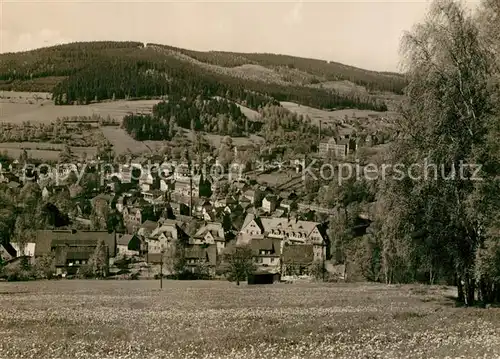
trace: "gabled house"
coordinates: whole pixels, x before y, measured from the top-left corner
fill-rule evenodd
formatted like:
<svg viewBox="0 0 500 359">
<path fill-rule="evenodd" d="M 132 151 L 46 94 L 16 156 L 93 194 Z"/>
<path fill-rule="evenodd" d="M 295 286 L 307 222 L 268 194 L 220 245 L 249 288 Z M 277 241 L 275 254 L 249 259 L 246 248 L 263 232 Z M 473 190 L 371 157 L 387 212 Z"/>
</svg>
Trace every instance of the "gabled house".
<svg viewBox="0 0 500 359">
<path fill-rule="evenodd" d="M 0 260 L 4 262 L 13 259 L 17 257 L 17 252 L 13 246 L 9 243 L 2 243 L 4 244 L 0 244 Z"/>
<path fill-rule="evenodd" d="M 23 256 L 34 257 L 35 253 L 35 249 L 36 243 L 31 241 L 26 243 L 25 243 L 23 247 L 18 243 L 16 242 L 11 242 L 10 244 L 14 249 L 18 255 L 19 256 Z"/>
<path fill-rule="evenodd" d="M 278 199 L 276 196 L 272 195 L 267 195 L 262 201 L 262 209 L 266 212 L 270 214 L 274 212 L 276 208 L 278 203 Z"/>
<path fill-rule="evenodd" d="M 279 239 L 292 245 L 313 244 L 314 260 L 322 260 L 326 258 L 327 254 L 327 238 L 320 223 L 309 221 L 304 221 L 293 218 L 282 218 L 262 217 L 256 216 L 252 214 L 248 214 L 239 233 L 247 237 L 260 237 L 265 236 L 270 238 Z"/>
<path fill-rule="evenodd" d="M 210 245 L 190 245 L 185 248 L 185 252 L 184 254 L 186 262 L 186 269 L 194 273 L 201 268 L 207 271 L 209 275 L 214 276 L 217 264 L 217 248 L 215 244 Z"/>
<path fill-rule="evenodd" d="M 214 222 L 212 223 L 205 223 L 196 233 L 190 240 L 190 244 L 194 244 L 199 245 L 205 244 L 216 245 L 218 255 L 222 252 L 225 246 L 226 238 L 224 229 L 222 224 Z"/>
<path fill-rule="evenodd" d="M 155 229 L 158 228 L 158 222 L 153 221 L 149 220 L 147 220 L 144 222 L 139 226 L 137 234 L 139 235 L 147 238 L 147 237 L 151 236 Z"/>
<path fill-rule="evenodd" d="M 138 256 L 144 253 L 146 245 L 142 240 L 137 234 L 125 234 L 117 237 L 117 250 L 118 254 L 128 256 Z"/>
<path fill-rule="evenodd" d="M 151 234 L 146 240 L 148 253 L 159 253 L 163 250 L 166 251 L 174 245 L 178 241 L 187 242 L 188 238 L 186 234 L 179 225 L 176 220 L 162 220 L 160 224 Z"/>
<path fill-rule="evenodd" d="M 213 208 L 213 206 L 210 200 L 203 198 L 199 198 L 194 204 L 194 213 L 198 216 L 203 216 L 206 214 L 211 212 Z"/>
<path fill-rule="evenodd" d="M 238 201 L 232 196 L 227 196 L 224 198 L 220 198 L 214 201 L 214 207 L 219 208 L 225 208 L 228 206 L 232 206 L 238 204 Z"/>
<path fill-rule="evenodd" d="M 258 188 L 256 189 L 250 189 L 244 192 L 242 197 L 245 198 L 250 201 L 251 205 L 257 207 L 261 206 L 262 200 L 263 199 L 262 192 Z"/>
<path fill-rule="evenodd" d="M 280 240 L 267 238 L 261 239 L 252 239 L 250 244 L 252 251 L 254 261 L 257 265 L 257 269 L 273 269 L 279 271 L 280 267 L 280 263 L 281 247 Z"/>
</svg>

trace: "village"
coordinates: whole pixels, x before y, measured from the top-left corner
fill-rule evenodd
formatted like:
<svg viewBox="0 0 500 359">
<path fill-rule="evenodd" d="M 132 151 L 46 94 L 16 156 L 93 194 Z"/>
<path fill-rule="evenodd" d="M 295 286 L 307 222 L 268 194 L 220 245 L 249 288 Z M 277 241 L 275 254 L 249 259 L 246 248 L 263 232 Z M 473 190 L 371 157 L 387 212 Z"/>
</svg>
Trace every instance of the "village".
<svg viewBox="0 0 500 359">
<path fill-rule="evenodd" d="M 129 159 L 125 164 L 115 165 L 104 164 L 95 159 L 85 164 L 91 168 L 100 168 L 100 182 L 92 189 L 93 197 L 82 193 L 82 183 L 75 183 L 83 165 L 60 166 L 43 174 L 37 169 L 34 174 L 27 175 L 25 164 L 18 160 L 3 168 L 0 179 L 9 191 L 19 191 L 29 183 L 39 185 L 42 200 L 49 201 L 57 196 L 69 198 L 72 209 L 69 214 L 69 223 L 61 228 L 51 227 L 37 231 L 22 244 L 15 242 L 3 244 L 2 256 L 7 268 L 27 258 L 33 263 L 42 257 L 54 257 L 53 275 L 66 278 L 79 277 L 100 244 L 105 244 L 106 262 L 105 276 L 121 278 L 157 278 L 161 275 L 172 278 L 179 271 L 193 278 L 224 278 L 225 261 L 238 247 L 250 248 L 256 276 L 270 283 L 286 278 L 299 278 L 324 279 L 324 273 L 330 272 L 342 277 L 343 272 L 330 263 L 330 249 L 326 219 L 336 211 L 332 208 L 326 208 L 300 200 L 304 195 L 304 179 L 301 171 L 303 164 L 300 160 L 261 162 L 257 166 L 235 160 L 228 166 L 221 165 L 217 158 L 207 157 L 201 162 L 194 163 L 186 158 L 179 160 L 156 157 Z M 348 151 L 337 153 L 340 145 L 326 150 L 319 145 L 319 158 L 331 154 L 344 159 Z M 119 224 L 110 229 L 106 224 L 112 216 L 119 219 Z M 237 154 L 249 150 L 244 146 L 234 146 L 235 159 Z M 182 264 L 178 259 L 182 247 Z M 276 179 L 266 182 L 261 179 Z"/>
</svg>

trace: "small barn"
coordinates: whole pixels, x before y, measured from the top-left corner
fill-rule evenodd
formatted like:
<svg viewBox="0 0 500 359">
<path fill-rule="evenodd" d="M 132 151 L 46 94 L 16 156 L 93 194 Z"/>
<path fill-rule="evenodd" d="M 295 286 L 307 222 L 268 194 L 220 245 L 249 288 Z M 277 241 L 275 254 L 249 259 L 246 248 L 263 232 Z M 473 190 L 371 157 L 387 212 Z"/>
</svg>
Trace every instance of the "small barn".
<svg viewBox="0 0 500 359">
<path fill-rule="evenodd" d="M 276 272 L 277 273 L 269 272 L 256 272 L 248 277 L 248 282 L 247 280 L 248 285 L 267 284 L 272 284 L 280 282 L 281 278 L 281 277 L 280 273 Z"/>
</svg>

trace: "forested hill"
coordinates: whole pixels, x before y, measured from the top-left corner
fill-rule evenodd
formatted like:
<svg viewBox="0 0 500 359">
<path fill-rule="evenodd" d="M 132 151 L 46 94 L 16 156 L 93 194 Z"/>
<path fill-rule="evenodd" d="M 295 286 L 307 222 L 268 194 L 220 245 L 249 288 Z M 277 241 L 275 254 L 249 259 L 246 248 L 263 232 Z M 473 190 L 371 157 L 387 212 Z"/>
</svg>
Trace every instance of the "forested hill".
<svg viewBox="0 0 500 359">
<path fill-rule="evenodd" d="M 269 54 L 247 54 L 224 52 L 200 52 L 181 49 L 168 46 L 135 42 L 81 42 L 49 47 L 26 52 L 0 54 L 0 89 L 7 90 L 52 92 L 56 104 L 86 103 L 110 99 L 155 97 L 174 94 L 187 97 L 204 96 L 221 96 L 254 108 L 279 101 L 290 101 L 313 107 L 329 109 L 352 108 L 386 110 L 385 104 L 367 93 L 352 92 L 342 93 L 330 88 L 323 88 L 322 83 L 346 80 L 371 90 L 400 93 L 404 86 L 404 79 L 401 75 L 368 71 L 335 63 L 289 56 Z"/>
</svg>

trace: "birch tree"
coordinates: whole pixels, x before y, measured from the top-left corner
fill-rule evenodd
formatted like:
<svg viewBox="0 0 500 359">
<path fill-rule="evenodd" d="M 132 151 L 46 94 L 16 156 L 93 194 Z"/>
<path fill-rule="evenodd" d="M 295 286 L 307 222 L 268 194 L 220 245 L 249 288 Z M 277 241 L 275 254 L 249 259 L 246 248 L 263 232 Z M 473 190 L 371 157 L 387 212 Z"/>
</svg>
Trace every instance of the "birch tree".
<svg viewBox="0 0 500 359">
<path fill-rule="evenodd" d="M 406 165 L 417 164 L 421 166 L 410 176 L 407 171 L 401 180 L 392 182 L 389 190 L 392 194 L 392 211 L 395 219 L 391 229 L 401 240 L 406 241 L 413 254 L 414 265 L 418 264 L 415 256 L 422 257 L 422 249 L 432 248 L 438 242 L 444 252 L 440 256 L 452 258 L 458 286 L 458 299 L 470 305 L 474 303 L 476 287 L 474 275 L 477 250 L 482 246 L 486 237 L 483 228 L 490 226 L 490 215 L 498 210 L 498 202 L 490 193 L 499 193 L 496 178 L 500 171 L 490 138 L 497 134 L 493 119 L 495 115 L 490 84 L 493 54 L 490 47 L 481 40 L 477 24 L 460 3 L 449 0 L 438 0 L 433 3 L 426 22 L 415 26 L 412 32 L 405 34 L 402 45 L 404 65 L 409 81 L 406 91 L 408 100 L 403 109 L 403 119 L 398 123 L 402 136 L 393 148 L 394 159 Z M 476 173 L 477 164 L 482 168 Z"/>
</svg>

